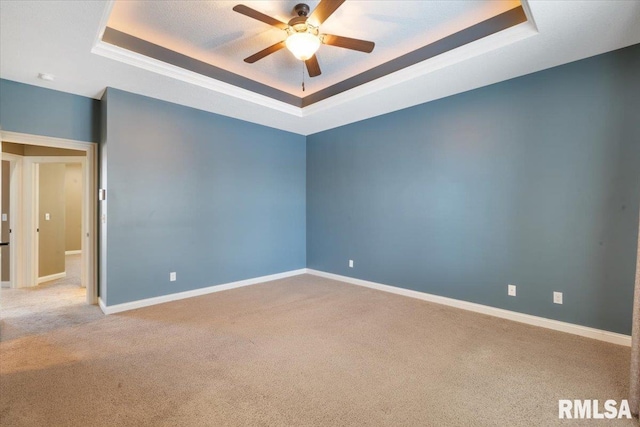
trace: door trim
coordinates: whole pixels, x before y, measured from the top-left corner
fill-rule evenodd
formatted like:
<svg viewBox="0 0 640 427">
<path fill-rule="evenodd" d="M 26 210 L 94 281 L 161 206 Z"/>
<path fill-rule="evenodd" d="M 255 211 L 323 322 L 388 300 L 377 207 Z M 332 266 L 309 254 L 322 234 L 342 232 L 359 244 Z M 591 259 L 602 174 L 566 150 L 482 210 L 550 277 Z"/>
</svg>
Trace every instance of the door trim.
<svg viewBox="0 0 640 427">
<path fill-rule="evenodd" d="M 24 252 L 17 243 L 17 236 L 22 236 L 23 216 L 22 208 L 23 192 L 23 156 L 9 153 L 2 153 L 2 160 L 10 162 L 10 199 L 9 222 L 9 227 L 11 231 L 9 239 L 10 246 L 10 264 L 9 287 L 14 288 L 20 287 L 23 282 L 23 273 L 24 267 L 21 271 L 18 266 L 24 266 Z"/>
<path fill-rule="evenodd" d="M 97 152 L 98 144 L 95 143 L 51 137 L 6 131 L 2 130 L 0 134 L 0 150 L 2 141 L 23 144 L 84 151 L 86 156 L 83 158 L 85 163 L 83 181 L 83 220 L 82 259 L 83 282 L 86 286 L 87 292 L 87 303 L 96 305 L 98 300 L 97 293 L 98 289 L 97 282 L 97 205 L 96 200 L 97 176 Z M 29 265 L 30 275 L 24 278 L 31 278 L 31 285 L 37 284 L 37 277 L 33 281 L 34 269 L 34 249 L 33 240 L 35 233 L 35 227 L 24 227 L 31 229 L 23 234 L 24 242 L 29 249 L 24 252 L 27 258 L 25 265 Z M 33 179 L 33 167 L 29 173 L 26 158 L 22 158 L 25 163 L 23 178 L 24 188 L 34 184 Z M 61 157 L 52 157 L 54 162 L 60 162 Z M 79 162 L 80 157 L 76 157 L 72 162 Z M 47 159 L 42 157 L 28 159 Z M 32 211 L 31 218 L 35 219 Z M 23 285 L 30 285 L 23 281 Z M 33 160 L 28 163 L 34 164 Z M 26 221 L 27 225 L 31 221 Z"/>
</svg>

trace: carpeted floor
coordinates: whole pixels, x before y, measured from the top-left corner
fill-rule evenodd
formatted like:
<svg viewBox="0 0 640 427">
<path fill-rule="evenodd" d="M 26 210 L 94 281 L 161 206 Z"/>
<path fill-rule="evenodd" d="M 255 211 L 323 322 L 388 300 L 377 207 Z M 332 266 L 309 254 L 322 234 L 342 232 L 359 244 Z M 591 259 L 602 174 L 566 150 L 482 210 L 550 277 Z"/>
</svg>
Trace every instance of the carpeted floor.
<svg viewBox="0 0 640 427">
<path fill-rule="evenodd" d="M 63 309 L 45 305 L 43 311 L 14 315 L 16 307 L 4 293 L 2 297 L 2 340 L 0 344 L 0 426 L 90 425 L 151 426 L 294 425 L 405 425 L 428 426 L 638 425 L 633 421 L 602 420 L 576 421 L 558 420 L 558 399 L 625 399 L 628 391 L 630 349 L 312 276 L 304 275 L 103 317 L 98 308 L 74 304 Z"/>
<path fill-rule="evenodd" d="M 18 338 L 23 336 L 37 334 L 78 323 L 84 323 L 101 317 L 101 312 L 94 307 L 86 305 L 86 289 L 80 286 L 81 282 L 81 255 L 67 255 L 65 262 L 66 278 L 45 282 L 35 287 L 18 289 L 0 289 L 0 319 L 4 319 L 0 331 L 0 340 L 6 340 Z"/>
</svg>

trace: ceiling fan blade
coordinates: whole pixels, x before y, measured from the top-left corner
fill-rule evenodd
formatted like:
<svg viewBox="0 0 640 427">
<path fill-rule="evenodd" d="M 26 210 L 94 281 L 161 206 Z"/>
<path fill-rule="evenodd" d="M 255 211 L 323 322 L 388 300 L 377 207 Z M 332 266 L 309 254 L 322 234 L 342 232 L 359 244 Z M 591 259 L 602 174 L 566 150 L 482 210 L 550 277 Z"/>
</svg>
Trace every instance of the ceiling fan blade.
<svg viewBox="0 0 640 427">
<path fill-rule="evenodd" d="M 308 73 L 310 77 L 314 77 L 318 76 L 322 73 L 321 72 L 318 61 L 316 55 L 314 55 L 309 59 L 305 61 L 305 64 L 308 71 Z"/>
<path fill-rule="evenodd" d="M 311 14 L 309 18 L 311 22 L 317 25 L 321 24 L 330 16 L 343 4 L 345 0 L 321 0 L 318 5 Z"/>
<path fill-rule="evenodd" d="M 285 47 L 285 41 L 281 41 L 258 52 L 243 60 L 246 62 L 249 63 L 254 63 L 259 60 Z"/>
<path fill-rule="evenodd" d="M 233 7 L 233 10 L 244 15 L 260 21 L 283 30 L 285 30 L 288 28 L 288 24 L 287 24 L 269 16 L 262 13 L 256 10 L 244 5 L 237 5 Z"/>
<path fill-rule="evenodd" d="M 331 35 L 326 34 L 322 36 L 322 42 L 325 44 L 348 49 L 355 50 L 363 52 L 368 53 L 372 52 L 375 46 L 374 42 L 350 38 L 341 36 Z"/>
</svg>

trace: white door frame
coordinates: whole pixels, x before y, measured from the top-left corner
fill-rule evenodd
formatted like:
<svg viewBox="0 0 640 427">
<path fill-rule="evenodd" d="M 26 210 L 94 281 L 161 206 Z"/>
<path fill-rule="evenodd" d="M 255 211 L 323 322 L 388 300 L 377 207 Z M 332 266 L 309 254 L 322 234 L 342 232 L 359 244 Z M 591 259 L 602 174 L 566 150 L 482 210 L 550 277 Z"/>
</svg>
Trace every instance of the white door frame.
<svg viewBox="0 0 640 427">
<path fill-rule="evenodd" d="M 1 150 L 1 141 L 23 144 L 84 151 L 86 157 L 63 157 L 77 163 L 83 158 L 85 163 L 83 175 L 82 252 L 81 258 L 82 268 L 82 281 L 87 291 L 87 304 L 97 304 L 97 208 L 96 199 L 97 177 L 97 143 L 87 142 L 5 131 L 0 131 L 0 152 Z M 34 242 L 37 237 L 37 214 L 33 201 L 25 197 L 24 201 L 30 206 L 25 206 L 25 210 L 21 216 L 24 220 L 21 240 L 15 232 L 18 241 L 23 243 L 24 249 L 24 266 L 22 282 L 18 279 L 15 286 L 32 286 L 37 285 L 37 246 Z M 23 157 L 23 184 L 22 188 L 27 191 L 34 188 L 35 182 L 34 164 L 45 162 L 66 163 L 68 161 L 60 161 L 61 157 L 39 157 L 33 158 Z"/>
<path fill-rule="evenodd" d="M 2 153 L 2 160 L 9 161 L 10 165 L 10 196 L 9 227 L 11 231 L 9 240 L 10 254 L 10 278 L 9 282 L 11 288 L 20 287 L 24 280 L 22 276 L 23 270 L 19 269 L 18 266 L 24 266 L 24 261 L 23 256 L 24 250 L 17 243 L 17 237 L 22 235 L 22 217 L 23 219 L 22 206 L 23 160 L 23 156 L 7 153 Z"/>
</svg>

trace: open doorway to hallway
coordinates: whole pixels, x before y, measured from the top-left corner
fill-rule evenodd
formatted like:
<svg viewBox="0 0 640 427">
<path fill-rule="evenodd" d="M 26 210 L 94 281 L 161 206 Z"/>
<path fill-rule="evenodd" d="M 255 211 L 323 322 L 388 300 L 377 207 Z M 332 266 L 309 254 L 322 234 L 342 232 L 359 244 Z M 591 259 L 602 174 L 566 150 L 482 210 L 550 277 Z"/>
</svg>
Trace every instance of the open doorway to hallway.
<svg viewBox="0 0 640 427">
<path fill-rule="evenodd" d="M 97 303 L 96 268 L 95 204 L 91 202 L 95 196 L 95 147 L 91 144 L 1 131 L 2 170 L 1 241 L 9 244 L 3 247 L 0 261 L 2 319 L 33 319 L 50 317 L 52 313 L 58 313 Z M 5 337 L 7 322 L 3 323 Z"/>
<path fill-rule="evenodd" d="M 32 196 L 35 204 L 37 234 L 36 249 L 37 262 L 33 263 L 37 270 L 37 281 L 39 286 L 69 285 L 85 290 L 81 272 L 82 266 L 80 261 L 82 252 L 82 181 L 84 157 L 84 152 L 70 152 L 66 150 L 53 149 L 48 151 L 53 156 L 44 159 L 40 156 L 34 156 L 31 160 L 35 169 L 34 192 Z M 71 156 L 77 156 L 79 161 L 74 161 Z"/>
<path fill-rule="evenodd" d="M 97 300 L 96 266 L 97 262 L 96 179 L 96 149 L 95 144 L 4 131 L 0 131 L 0 149 L 4 168 L 0 187 L 2 239 L 10 244 L 0 254 L 0 275 L 2 279 L 0 290 L 0 340 L 7 340 L 88 321 L 103 315 L 96 306 Z"/>
<path fill-rule="evenodd" d="M 83 281 L 82 247 L 84 179 L 86 172 L 86 155 L 83 151 L 4 142 L 2 146 L 3 159 L 2 164 L 2 263 L 0 271 L 3 287 L 15 291 L 3 291 L 4 309 L 18 296 L 27 303 L 27 295 L 35 299 L 34 303 L 82 304 L 87 301 L 86 281 Z M 16 226 L 16 215 L 30 224 L 26 224 L 26 229 L 35 227 L 34 247 L 27 248 L 23 238 L 11 239 L 12 234 L 23 234 Z M 20 281 L 12 269 L 25 270 L 25 278 Z M 27 252 L 27 257 L 16 256 L 22 250 Z M 31 263 L 24 263 L 25 258 L 34 258 Z M 56 298 L 47 302 L 47 296 Z M 31 291 L 24 295 L 24 289 Z"/>
</svg>

